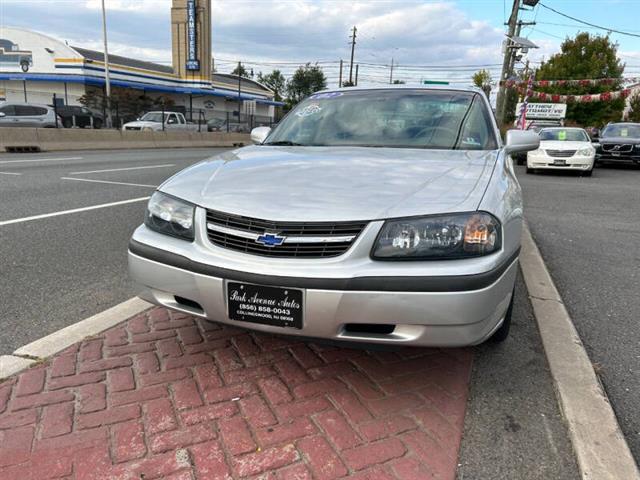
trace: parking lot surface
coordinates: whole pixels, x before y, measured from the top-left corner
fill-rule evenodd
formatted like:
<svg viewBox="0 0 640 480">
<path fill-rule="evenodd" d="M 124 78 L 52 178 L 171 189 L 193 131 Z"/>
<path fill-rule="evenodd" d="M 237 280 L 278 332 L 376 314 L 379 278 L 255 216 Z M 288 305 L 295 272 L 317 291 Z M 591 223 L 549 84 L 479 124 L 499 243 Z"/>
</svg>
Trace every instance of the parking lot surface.
<svg viewBox="0 0 640 480">
<path fill-rule="evenodd" d="M 526 175 L 523 167 L 517 167 L 524 196 L 526 217 L 535 240 L 569 311 L 574 323 L 608 395 L 636 461 L 640 460 L 640 326 L 637 313 L 640 309 L 640 297 L 638 287 L 640 271 L 640 169 L 632 167 L 611 167 L 597 168 L 592 178 L 582 178 L 571 175 L 557 173 Z"/>
</svg>

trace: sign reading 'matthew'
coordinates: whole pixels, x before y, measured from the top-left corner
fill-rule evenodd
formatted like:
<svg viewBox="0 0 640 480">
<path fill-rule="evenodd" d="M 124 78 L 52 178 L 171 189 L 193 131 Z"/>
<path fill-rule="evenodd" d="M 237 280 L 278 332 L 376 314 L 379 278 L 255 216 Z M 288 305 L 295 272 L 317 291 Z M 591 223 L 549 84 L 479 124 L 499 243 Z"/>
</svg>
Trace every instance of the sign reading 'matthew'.
<svg viewBox="0 0 640 480">
<path fill-rule="evenodd" d="M 186 69 L 190 71 L 195 71 L 200 70 L 200 63 L 197 54 L 197 30 L 196 25 L 197 19 L 196 0 L 187 0 L 187 58 Z"/>
</svg>

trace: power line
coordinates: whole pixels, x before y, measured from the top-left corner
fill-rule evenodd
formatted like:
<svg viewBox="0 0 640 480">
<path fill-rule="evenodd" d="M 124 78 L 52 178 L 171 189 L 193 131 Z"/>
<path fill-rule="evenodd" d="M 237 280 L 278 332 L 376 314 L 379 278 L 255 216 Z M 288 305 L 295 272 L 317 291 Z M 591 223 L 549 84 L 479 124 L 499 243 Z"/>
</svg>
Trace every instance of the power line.
<svg viewBox="0 0 640 480">
<path fill-rule="evenodd" d="M 540 2 L 539 5 L 546 9 L 566 18 L 570 19 L 579 23 L 610 32 L 618 33 L 619 34 L 633 37 L 640 38 L 640 34 L 636 34 L 598 25 L 576 18 L 561 12 L 544 4 L 545 3 Z"/>
</svg>

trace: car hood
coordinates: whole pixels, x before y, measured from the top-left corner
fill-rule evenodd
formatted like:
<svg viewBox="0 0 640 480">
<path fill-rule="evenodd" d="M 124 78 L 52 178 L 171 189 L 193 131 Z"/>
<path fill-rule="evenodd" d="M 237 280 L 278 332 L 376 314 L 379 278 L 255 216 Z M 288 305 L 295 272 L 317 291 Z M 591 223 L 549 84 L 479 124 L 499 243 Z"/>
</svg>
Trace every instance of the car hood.
<svg viewBox="0 0 640 480">
<path fill-rule="evenodd" d="M 130 126 L 133 127 L 152 127 L 157 125 L 161 123 L 160 122 L 142 121 L 132 121 L 134 122 L 129 122 L 125 124 L 124 123 L 124 127 Z"/>
<path fill-rule="evenodd" d="M 177 174 L 162 185 L 160 190 L 209 209 L 268 220 L 314 221 L 368 220 L 449 212 L 473 211 L 477 209 L 491 176 L 498 151 L 447 151 L 392 148 L 338 147 L 287 147 L 253 146 L 224 153 L 195 165 Z"/>
<path fill-rule="evenodd" d="M 590 142 L 570 141 L 541 141 L 539 149 L 560 150 L 576 150 L 592 146 Z"/>
<path fill-rule="evenodd" d="M 599 139 L 599 143 L 604 144 L 610 144 L 608 143 L 615 144 L 640 144 L 640 138 L 632 137 L 602 137 Z"/>
</svg>

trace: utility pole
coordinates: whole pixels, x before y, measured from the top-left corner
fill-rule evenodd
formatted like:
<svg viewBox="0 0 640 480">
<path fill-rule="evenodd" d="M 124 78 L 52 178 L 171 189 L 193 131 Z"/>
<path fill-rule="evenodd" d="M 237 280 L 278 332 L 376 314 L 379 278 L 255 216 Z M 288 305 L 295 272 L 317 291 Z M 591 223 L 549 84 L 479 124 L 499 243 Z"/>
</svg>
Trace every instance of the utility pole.
<svg viewBox="0 0 640 480">
<path fill-rule="evenodd" d="M 241 109 L 242 105 L 241 94 L 241 78 L 242 66 L 240 60 L 238 63 L 238 121 L 240 124 L 241 120 Z"/>
<path fill-rule="evenodd" d="M 393 75 L 394 61 L 393 56 L 391 60 L 390 76 L 389 83 L 392 84 L 393 84 Z"/>
<path fill-rule="evenodd" d="M 111 107 L 111 94 L 110 71 L 109 63 L 108 44 L 107 30 L 106 15 L 105 0 L 102 0 L 102 13 L 103 29 L 104 51 L 105 84 L 105 89 L 107 113 L 107 128 L 111 128 L 113 125 Z"/>
<path fill-rule="evenodd" d="M 352 77 L 353 69 L 354 56 L 356 41 L 356 39 L 357 29 L 355 25 L 352 30 L 351 43 L 351 57 L 350 61 L 349 82 L 352 86 L 353 84 L 353 75 Z"/>
<path fill-rule="evenodd" d="M 358 84 L 358 76 L 359 64 L 356 64 L 355 81 L 355 85 L 353 86 L 357 86 Z"/>
<path fill-rule="evenodd" d="M 513 0 L 513 4 L 511 14 L 508 23 L 508 34 L 505 49 L 498 93 L 496 103 L 496 111 L 498 123 L 501 126 L 504 120 L 506 97 L 506 88 L 504 84 L 502 84 L 511 74 L 511 68 L 513 57 L 515 53 L 514 49 L 510 48 L 511 40 L 515 34 L 518 21 L 518 17 L 520 6 L 520 0 Z"/>
<path fill-rule="evenodd" d="M 339 88 L 343 87 L 342 86 L 342 82 L 343 66 L 343 61 L 341 58 L 340 62 L 339 73 Z"/>
</svg>

